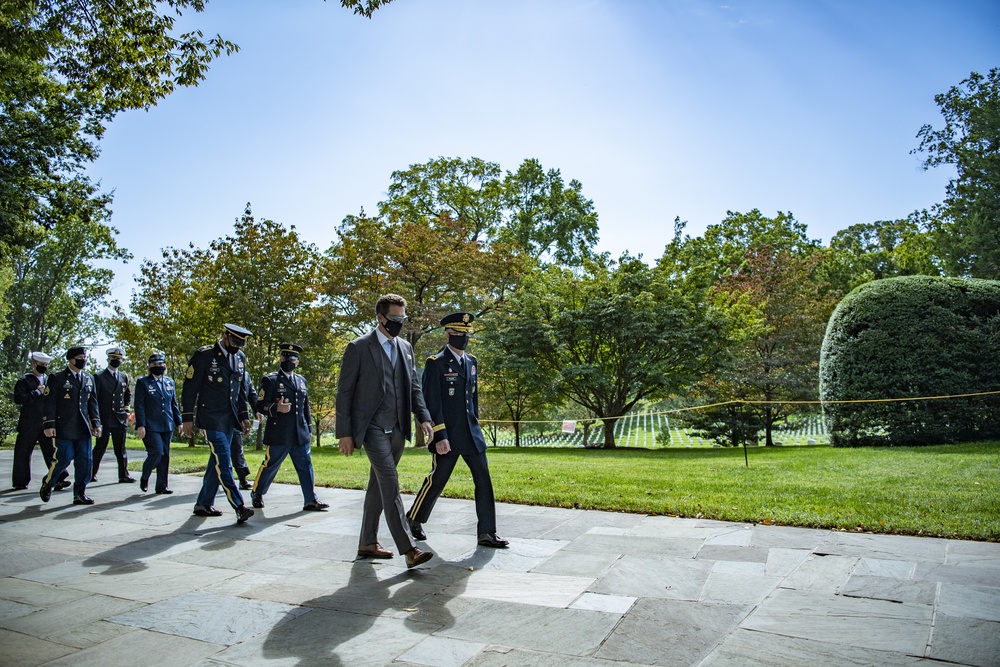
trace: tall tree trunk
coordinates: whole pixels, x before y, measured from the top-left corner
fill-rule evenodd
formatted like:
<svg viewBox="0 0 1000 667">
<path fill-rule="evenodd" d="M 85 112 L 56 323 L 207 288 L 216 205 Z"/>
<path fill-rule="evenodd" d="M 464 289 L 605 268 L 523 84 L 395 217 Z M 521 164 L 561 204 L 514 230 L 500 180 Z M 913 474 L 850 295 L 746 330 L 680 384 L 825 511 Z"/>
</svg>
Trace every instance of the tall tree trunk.
<svg viewBox="0 0 1000 667">
<path fill-rule="evenodd" d="M 520 434 L 520 422 L 516 420 L 513 424 L 514 433 L 515 437 L 515 447 L 521 447 Z"/>
<path fill-rule="evenodd" d="M 616 448 L 614 433 L 614 427 L 617 421 L 617 418 L 610 418 L 608 419 L 602 419 L 604 431 L 604 443 L 603 448 L 608 449 Z"/>
</svg>

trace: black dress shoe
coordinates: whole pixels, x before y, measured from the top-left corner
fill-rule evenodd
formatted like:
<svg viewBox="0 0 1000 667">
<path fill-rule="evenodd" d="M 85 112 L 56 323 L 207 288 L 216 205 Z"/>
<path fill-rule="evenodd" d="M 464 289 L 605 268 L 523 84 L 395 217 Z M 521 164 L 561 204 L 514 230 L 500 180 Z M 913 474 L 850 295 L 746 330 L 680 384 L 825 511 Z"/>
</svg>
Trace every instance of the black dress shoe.
<svg viewBox="0 0 1000 667">
<path fill-rule="evenodd" d="M 56 490 L 62 490 L 71 486 L 72 484 L 68 479 L 64 479 L 56 484 L 55 487 Z"/>
<path fill-rule="evenodd" d="M 136 479 L 130 476 L 122 478 L 119 478 L 118 483 L 133 483 L 137 480 Z"/>
<path fill-rule="evenodd" d="M 240 506 L 236 508 L 237 518 L 237 523 L 245 523 L 248 519 L 254 515 L 254 510 L 244 506 Z"/>
<path fill-rule="evenodd" d="M 329 508 L 329 504 L 317 500 L 312 502 L 304 504 L 303 509 L 305 511 L 324 511 Z"/>
<path fill-rule="evenodd" d="M 165 495 L 173 494 L 173 491 L 167 488 L 163 488 L 165 489 L 159 489 L 154 492 L 157 494 L 167 494 Z"/>
<path fill-rule="evenodd" d="M 85 495 L 75 496 L 73 500 L 73 505 L 94 505 L 94 500 L 90 498 Z"/>
<path fill-rule="evenodd" d="M 478 535 L 478 545 L 496 548 L 507 548 L 509 543 L 508 541 L 501 538 L 495 533 L 488 533 Z"/>
<path fill-rule="evenodd" d="M 93 483 L 98 481 L 98 479 L 96 475 L 93 475 L 91 478 L 90 482 Z"/>
<path fill-rule="evenodd" d="M 265 506 L 262 497 L 259 493 L 251 492 L 251 496 L 252 506 L 255 508 L 264 508 Z"/>
<path fill-rule="evenodd" d="M 249 482 L 246 477 L 239 480 L 239 490 L 251 490 L 253 487 L 253 483 Z"/>
<path fill-rule="evenodd" d="M 18 486 L 13 486 L 13 489 L 16 490 L 25 490 L 27 489 L 27 485 L 16 485 Z"/>
<path fill-rule="evenodd" d="M 197 516 L 210 517 L 215 517 L 222 516 L 222 512 L 218 510 L 214 506 L 204 507 L 195 505 L 194 509 L 193 514 Z"/>
<path fill-rule="evenodd" d="M 40 498 L 43 502 L 49 502 L 51 496 L 52 490 L 48 485 L 43 483 L 39 490 L 39 494 Z"/>
<path fill-rule="evenodd" d="M 148 491 L 148 479 L 140 479 L 139 485 L 140 491 L 144 492 Z"/>
<path fill-rule="evenodd" d="M 421 541 L 425 541 L 427 538 L 426 534 L 422 528 L 421 523 L 417 521 L 411 520 L 410 525 L 411 533 L 414 538 Z"/>
</svg>

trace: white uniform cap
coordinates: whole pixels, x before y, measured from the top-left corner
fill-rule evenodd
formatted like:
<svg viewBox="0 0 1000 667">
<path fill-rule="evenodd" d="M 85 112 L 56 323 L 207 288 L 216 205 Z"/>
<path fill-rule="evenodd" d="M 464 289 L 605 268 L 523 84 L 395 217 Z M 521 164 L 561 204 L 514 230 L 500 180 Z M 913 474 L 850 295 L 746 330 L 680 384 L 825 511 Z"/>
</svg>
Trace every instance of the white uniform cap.
<svg viewBox="0 0 1000 667">
<path fill-rule="evenodd" d="M 52 359 L 50 356 L 42 352 L 32 352 L 30 356 L 31 360 L 36 362 L 45 364 L 49 363 Z"/>
</svg>

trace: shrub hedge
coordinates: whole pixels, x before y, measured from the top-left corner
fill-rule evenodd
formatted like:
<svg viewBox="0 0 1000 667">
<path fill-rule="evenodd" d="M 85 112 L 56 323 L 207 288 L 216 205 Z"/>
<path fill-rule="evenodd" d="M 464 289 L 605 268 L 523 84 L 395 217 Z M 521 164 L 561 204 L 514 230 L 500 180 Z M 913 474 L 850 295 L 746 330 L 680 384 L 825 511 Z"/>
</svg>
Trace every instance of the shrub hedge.
<svg viewBox="0 0 1000 667">
<path fill-rule="evenodd" d="M 908 276 L 875 281 L 859 286 L 844 298 L 830 318 L 821 351 L 820 368 L 820 397 L 824 401 L 948 396 L 1000 390 L 1000 281 L 920 276 Z M 833 446 L 921 445 L 1000 438 L 1000 394 L 987 396 L 895 402 L 824 404 L 824 414 Z"/>
</svg>

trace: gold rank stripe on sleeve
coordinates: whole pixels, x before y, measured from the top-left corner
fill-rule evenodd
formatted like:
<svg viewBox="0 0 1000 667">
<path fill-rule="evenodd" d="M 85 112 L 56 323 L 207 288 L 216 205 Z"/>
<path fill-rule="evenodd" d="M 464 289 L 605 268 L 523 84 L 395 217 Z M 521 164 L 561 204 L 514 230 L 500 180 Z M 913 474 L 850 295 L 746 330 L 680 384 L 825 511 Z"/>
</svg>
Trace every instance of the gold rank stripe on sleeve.
<svg viewBox="0 0 1000 667">
<path fill-rule="evenodd" d="M 443 423 L 439 424 L 438 424 L 433 427 L 433 432 L 437 433 L 445 429 L 447 426 Z"/>
</svg>

